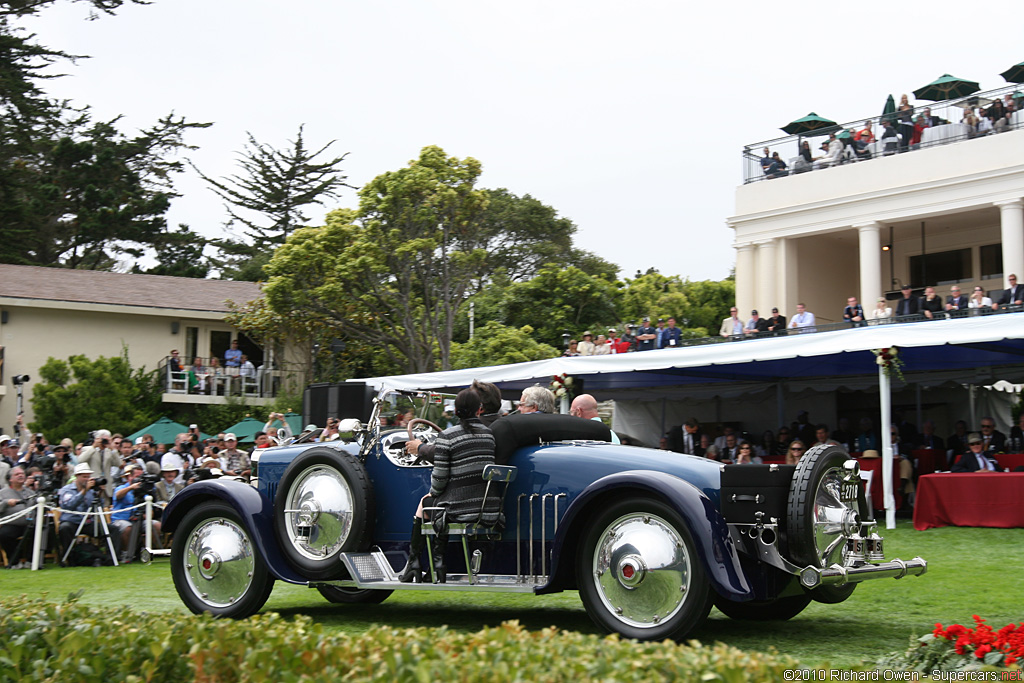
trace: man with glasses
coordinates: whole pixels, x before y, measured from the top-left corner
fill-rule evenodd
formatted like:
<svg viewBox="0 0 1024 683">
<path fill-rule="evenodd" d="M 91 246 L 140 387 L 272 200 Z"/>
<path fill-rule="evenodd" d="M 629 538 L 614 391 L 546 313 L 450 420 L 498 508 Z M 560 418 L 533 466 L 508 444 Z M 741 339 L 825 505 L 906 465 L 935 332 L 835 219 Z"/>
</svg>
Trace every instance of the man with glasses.
<svg viewBox="0 0 1024 683">
<path fill-rule="evenodd" d="M 739 339 L 743 337 L 744 333 L 744 323 L 738 316 L 738 310 L 734 305 L 730 310 L 730 317 L 724 319 L 720 329 L 720 334 L 723 338 L 732 339 Z"/>
<path fill-rule="evenodd" d="M 966 309 L 968 308 L 968 298 L 964 295 L 961 294 L 961 290 L 957 285 L 953 285 L 950 291 L 950 295 L 947 299 L 945 307 L 946 311 L 954 311 Z"/>
<path fill-rule="evenodd" d="M 1006 438 L 1005 434 L 995 429 L 995 422 L 993 417 L 987 416 L 982 418 L 981 423 L 981 436 L 985 452 L 1003 452 L 1005 446 Z M 970 440 L 967 444 L 970 445 Z"/>
<path fill-rule="evenodd" d="M 997 308 L 1000 306 L 1018 306 L 1024 303 L 1024 285 L 1018 285 L 1016 275 L 1011 273 L 1008 277 L 1009 288 L 1004 291 L 1000 299 L 992 308 Z"/>
<path fill-rule="evenodd" d="M 969 450 L 963 454 L 950 470 L 954 472 L 998 471 L 995 460 L 990 457 L 991 452 L 984 448 L 983 437 L 975 432 L 968 436 L 968 444 Z"/>
</svg>

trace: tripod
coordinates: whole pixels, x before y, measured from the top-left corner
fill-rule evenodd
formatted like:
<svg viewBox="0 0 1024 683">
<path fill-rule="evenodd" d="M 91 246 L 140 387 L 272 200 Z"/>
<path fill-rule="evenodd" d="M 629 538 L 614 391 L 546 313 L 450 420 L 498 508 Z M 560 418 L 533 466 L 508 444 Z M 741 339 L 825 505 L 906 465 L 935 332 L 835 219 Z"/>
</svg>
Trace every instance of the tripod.
<svg viewBox="0 0 1024 683">
<path fill-rule="evenodd" d="M 105 546 L 108 551 L 114 567 L 119 565 L 117 554 L 114 549 L 108 526 L 103 511 L 99 496 L 89 506 L 88 513 L 94 513 L 93 520 L 93 537 L 101 539 L 105 542 Z M 89 520 L 89 516 L 83 516 L 78 526 L 71 542 L 65 550 L 62 560 L 62 564 L 66 564 L 69 555 L 74 546 L 75 540 L 81 534 L 84 527 Z"/>
</svg>

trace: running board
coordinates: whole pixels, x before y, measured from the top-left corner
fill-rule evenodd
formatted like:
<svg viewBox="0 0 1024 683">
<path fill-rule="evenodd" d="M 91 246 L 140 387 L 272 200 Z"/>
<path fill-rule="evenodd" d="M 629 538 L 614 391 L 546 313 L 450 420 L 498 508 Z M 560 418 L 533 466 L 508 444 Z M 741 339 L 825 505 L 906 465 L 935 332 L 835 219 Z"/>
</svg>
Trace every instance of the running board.
<svg viewBox="0 0 1024 683">
<path fill-rule="evenodd" d="M 540 583 L 525 583 L 513 575 L 474 574 L 474 582 L 470 583 L 467 574 L 447 573 L 447 583 L 401 583 L 385 555 L 378 548 L 370 552 L 356 553 L 341 553 L 340 557 L 352 579 L 331 581 L 310 582 L 309 586 L 322 585 L 333 585 L 341 587 L 356 587 L 362 589 L 395 590 L 458 591 L 527 593 L 533 593 L 538 585 L 546 584 L 546 577 L 536 577 Z"/>
</svg>

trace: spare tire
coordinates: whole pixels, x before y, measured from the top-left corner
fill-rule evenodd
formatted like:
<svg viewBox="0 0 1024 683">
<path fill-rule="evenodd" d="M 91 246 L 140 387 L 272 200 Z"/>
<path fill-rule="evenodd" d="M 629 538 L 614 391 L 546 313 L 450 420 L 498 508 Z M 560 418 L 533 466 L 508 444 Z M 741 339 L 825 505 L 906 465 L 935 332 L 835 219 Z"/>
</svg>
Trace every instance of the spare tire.
<svg viewBox="0 0 1024 683">
<path fill-rule="evenodd" d="M 375 510 L 372 486 L 362 463 L 355 457 L 326 446 L 317 446 L 303 452 L 289 465 L 279 483 L 274 503 L 274 529 L 287 562 L 305 577 L 317 580 L 335 579 L 345 575 L 345 568 L 339 558 L 341 552 L 365 550 L 369 546 L 374 525 Z"/>
<path fill-rule="evenodd" d="M 857 499 L 842 490 L 842 481 L 845 475 L 843 464 L 851 458 L 844 449 L 835 445 L 819 445 L 808 450 L 797 464 L 787 502 L 787 537 L 790 560 L 798 565 L 825 568 L 835 564 L 843 565 L 847 538 L 854 532 L 859 532 L 863 512 Z M 843 586 L 822 586 L 810 591 L 811 598 L 829 604 L 844 601 L 853 591 L 857 584 L 848 584 Z"/>
</svg>

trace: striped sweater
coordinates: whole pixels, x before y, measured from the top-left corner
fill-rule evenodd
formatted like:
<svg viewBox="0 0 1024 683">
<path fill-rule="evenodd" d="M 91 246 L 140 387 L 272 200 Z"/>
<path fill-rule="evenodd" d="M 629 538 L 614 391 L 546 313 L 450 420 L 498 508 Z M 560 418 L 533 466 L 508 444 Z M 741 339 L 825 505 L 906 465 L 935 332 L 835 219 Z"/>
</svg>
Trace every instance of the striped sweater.
<svg viewBox="0 0 1024 683">
<path fill-rule="evenodd" d="M 467 431 L 460 423 L 443 431 L 436 442 L 430 494 L 435 500 L 435 504 L 444 504 L 448 509 L 448 519 L 452 522 L 476 522 L 481 509 L 486 483 L 482 478 L 484 466 L 494 463 L 495 441 L 490 429 L 477 419 L 470 419 L 471 431 Z M 481 522 L 490 525 L 496 524 L 499 514 L 499 499 L 493 489 Z"/>
</svg>

